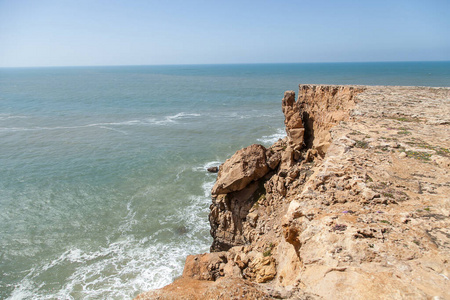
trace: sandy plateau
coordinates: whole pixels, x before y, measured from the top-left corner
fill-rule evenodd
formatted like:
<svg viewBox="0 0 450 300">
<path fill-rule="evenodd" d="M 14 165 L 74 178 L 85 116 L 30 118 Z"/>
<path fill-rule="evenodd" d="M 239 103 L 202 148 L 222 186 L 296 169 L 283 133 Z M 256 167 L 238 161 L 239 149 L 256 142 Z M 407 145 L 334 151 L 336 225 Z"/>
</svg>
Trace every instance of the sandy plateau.
<svg viewBox="0 0 450 300">
<path fill-rule="evenodd" d="M 300 85 L 297 100 L 293 91 L 286 92 L 282 101 L 287 137 L 268 148 L 258 145 L 252 145 L 239 151 L 220 166 L 217 180 L 212 192 L 213 197 L 209 216 L 213 241 L 210 253 L 188 256 L 182 276 L 164 288 L 140 294 L 136 299 L 434 299 L 450 299 L 450 88 L 367 86 Z"/>
</svg>

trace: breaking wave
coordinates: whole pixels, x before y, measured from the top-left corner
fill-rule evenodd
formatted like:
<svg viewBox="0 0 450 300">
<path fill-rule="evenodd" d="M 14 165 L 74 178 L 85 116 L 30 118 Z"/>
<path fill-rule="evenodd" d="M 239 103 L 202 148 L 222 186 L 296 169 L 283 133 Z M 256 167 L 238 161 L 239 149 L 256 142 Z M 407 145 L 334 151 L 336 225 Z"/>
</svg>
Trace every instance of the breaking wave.
<svg viewBox="0 0 450 300">
<path fill-rule="evenodd" d="M 258 139 L 257 140 L 263 144 L 263 145 L 268 146 L 272 145 L 280 139 L 282 139 L 287 136 L 284 130 L 284 129 L 279 128 L 276 133 L 270 135 L 264 136 Z"/>
</svg>

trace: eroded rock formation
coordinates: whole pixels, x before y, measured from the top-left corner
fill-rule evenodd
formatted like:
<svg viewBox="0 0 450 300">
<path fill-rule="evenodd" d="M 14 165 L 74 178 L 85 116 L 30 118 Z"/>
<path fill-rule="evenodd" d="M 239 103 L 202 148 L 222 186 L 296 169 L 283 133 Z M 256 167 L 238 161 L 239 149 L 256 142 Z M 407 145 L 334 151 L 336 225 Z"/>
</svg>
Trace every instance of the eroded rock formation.
<svg viewBox="0 0 450 300">
<path fill-rule="evenodd" d="M 261 178 L 269 171 L 269 168 L 266 161 L 266 149 L 261 145 L 254 144 L 246 148 L 237 151 L 233 156 L 220 166 L 217 180 L 212 189 L 212 195 L 214 196 L 242 190 L 244 188 L 251 182 Z"/>
<path fill-rule="evenodd" d="M 286 92 L 282 101 L 287 136 L 267 149 L 259 145 L 252 145 L 239 151 L 222 165 L 214 188 L 210 215 L 211 233 L 214 239 L 210 253 L 188 256 L 182 277 L 163 289 L 142 294 L 136 299 L 450 299 L 449 279 L 450 241 L 450 88 L 342 86 L 300 85 L 297 102 L 293 91 Z"/>
</svg>

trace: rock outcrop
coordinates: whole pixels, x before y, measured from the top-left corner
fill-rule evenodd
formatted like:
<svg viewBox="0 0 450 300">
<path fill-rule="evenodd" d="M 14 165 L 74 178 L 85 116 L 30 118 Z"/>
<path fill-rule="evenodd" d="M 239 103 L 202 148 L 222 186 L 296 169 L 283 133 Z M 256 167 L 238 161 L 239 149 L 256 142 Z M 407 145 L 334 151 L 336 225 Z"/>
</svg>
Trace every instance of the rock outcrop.
<svg viewBox="0 0 450 300">
<path fill-rule="evenodd" d="M 287 91 L 284 95 L 282 102 L 282 110 L 285 117 L 285 127 L 288 139 L 289 145 L 300 148 L 303 146 L 304 136 L 305 128 L 304 130 L 303 122 L 299 105 L 296 105 L 295 98 L 295 91 Z"/>
<path fill-rule="evenodd" d="M 315 148 L 321 156 L 324 156 L 331 142 L 331 139 L 329 130 L 340 122 L 348 120 L 350 116 L 349 112 L 356 106 L 356 95 L 367 89 L 366 87 L 352 86 L 309 85 L 301 85 L 299 88 L 299 96 L 296 104 L 299 110 L 302 114 L 302 119 L 306 130 L 305 143 L 307 148 Z"/>
<path fill-rule="evenodd" d="M 212 189 L 212 195 L 226 194 L 232 192 L 239 191 L 246 187 L 251 182 L 261 178 L 269 171 L 269 168 L 266 161 L 266 149 L 261 145 L 254 144 L 246 148 L 237 151 L 233 156 L 220 166 L 217 180 Z"/>
<path fill-rule="evenodd" d="M 300 85 L 297 102 L 293 91 L 286 92 L 282 101 L 287 136 L 267 149 L 259 145 L 253 145 L 239 151 L 221 166 L 213 193 L 210 217 L 212 240 L 211 253 L 188 256 L 182 277 L 162 289 L 142 294 L 136 299 L 450 299 L 450 151 L 450 88 Z"/>
</svg>

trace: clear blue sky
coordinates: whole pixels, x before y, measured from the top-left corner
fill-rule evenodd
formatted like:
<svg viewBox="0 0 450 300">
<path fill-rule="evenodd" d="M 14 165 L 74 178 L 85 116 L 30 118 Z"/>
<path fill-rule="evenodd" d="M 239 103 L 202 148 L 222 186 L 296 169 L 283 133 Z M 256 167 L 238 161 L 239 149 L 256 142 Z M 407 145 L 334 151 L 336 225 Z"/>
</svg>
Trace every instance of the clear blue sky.
<svg viewBox="0 0 450 300">
<path fill-rule="evenodd" d="M 450 0 L 398 0 L 357 1 L 341 0 L 279 0 L 268 1 L 160 0 L 0 0 L 0 67 L 23 66 L 47 66 L 120 65 L 242 63 L 307 62 L 450 60 Z"/>
</svg>

